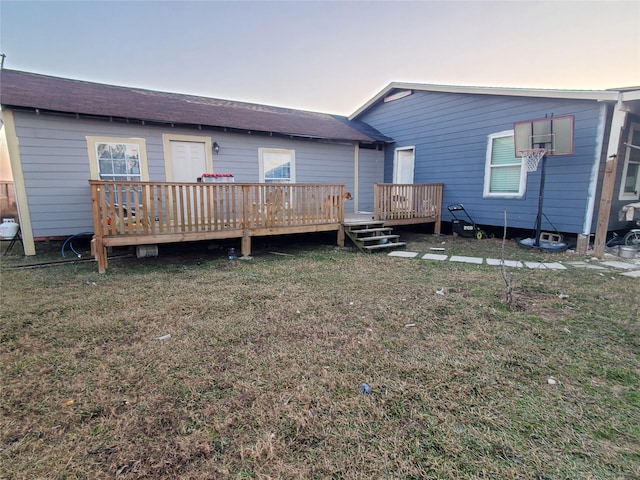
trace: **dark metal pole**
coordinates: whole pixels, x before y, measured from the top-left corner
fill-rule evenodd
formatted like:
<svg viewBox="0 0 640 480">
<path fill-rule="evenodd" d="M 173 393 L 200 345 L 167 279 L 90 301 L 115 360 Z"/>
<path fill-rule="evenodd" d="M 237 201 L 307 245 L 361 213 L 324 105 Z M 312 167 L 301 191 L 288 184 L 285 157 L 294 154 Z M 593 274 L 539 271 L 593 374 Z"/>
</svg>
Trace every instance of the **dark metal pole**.
<svg viewBox="0 0 640 480">
<path fill-rule="evenodd" d="M 538 210 L 536 222 L 536 232 L 535 243 L 534 245 L 538 247 L 540 244 L 541 231 L 541 227 L 543 211 L 543 195 L 544 191 L 545 179 L 545 171 L 547 156 L 546 154 L 542 156 L 541 174 L 539 195 Z"/>
</svg>

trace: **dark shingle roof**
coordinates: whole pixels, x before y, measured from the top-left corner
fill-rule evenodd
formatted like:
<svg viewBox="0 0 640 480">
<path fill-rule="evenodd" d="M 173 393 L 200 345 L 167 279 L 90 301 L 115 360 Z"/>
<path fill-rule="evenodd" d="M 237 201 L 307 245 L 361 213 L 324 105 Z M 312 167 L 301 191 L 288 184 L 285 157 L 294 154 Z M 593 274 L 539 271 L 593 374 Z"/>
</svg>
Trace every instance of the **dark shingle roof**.
<svg viewBox="0 0 640 480">
<path fill-rule="evenodd" d="M 341 116 L 196 96 L 109 85 L 3 69 L 0 74 L 0 104 L 10 107 L 21 107 L 68 113 L 114 117 L 166 123 L 196 125 L 270 133 L 320 139 L 374 142 L 390 140 L 369 126 L 357 121 L 353 122 Z"/>
</svg>

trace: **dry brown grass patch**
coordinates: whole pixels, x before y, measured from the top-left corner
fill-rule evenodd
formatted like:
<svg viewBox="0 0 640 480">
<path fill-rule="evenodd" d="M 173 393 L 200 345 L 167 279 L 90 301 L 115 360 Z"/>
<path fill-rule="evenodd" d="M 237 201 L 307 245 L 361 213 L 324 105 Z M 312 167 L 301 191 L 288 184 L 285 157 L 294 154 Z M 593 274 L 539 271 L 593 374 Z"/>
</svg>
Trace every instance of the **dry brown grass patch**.
<svg viewBox="0 0 640 480">
<path fill-rule="evenodd" d="M 259 255 L 251 262 L 230 262 L 220 259 L 187 259 L 181 264 L 168 259 L 146 262 L 133 259 L 116 261 L 108 275 L 96 275 L 94 265 L 65 266 L 54 269 L 3 271 L 1 344 L 3 405 L 0 461 L 6 478 L 604 478 L 635 478 L 639 462 L 638 332 L 637 289 L 633 279 L 603 277 L 587 271 L 558 272 L 516 271 L 514 296 L 519 308 L 508 308 L 502 301 L 503 282 L 496 268 L 360 255 L 346 248 L 286 249 L 294 257 Z M 363 381 L 371 385 L 372 395 L 363 395 L 358 387 Z M 426 237 L 421 250 L 440 240 Z"/>
</svg>

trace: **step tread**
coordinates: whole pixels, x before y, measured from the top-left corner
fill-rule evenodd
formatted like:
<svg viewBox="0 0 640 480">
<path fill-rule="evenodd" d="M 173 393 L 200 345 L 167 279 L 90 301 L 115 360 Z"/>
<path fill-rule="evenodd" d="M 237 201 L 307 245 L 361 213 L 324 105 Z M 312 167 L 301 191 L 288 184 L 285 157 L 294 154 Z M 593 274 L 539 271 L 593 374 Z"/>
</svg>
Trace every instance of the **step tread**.
<svg viewBox="0 0 640 480">
<path fill-rule="evenodd" d="M 389 240 L 393 239 L 397 239 L 401 236 L 399 235 L 396 234 L 392 235 L 381 235 L 368 237 L 364 237 L 356 238 L 357 241 L 362 241 L 362 242 L 378 240 L 385 239 Z"/>
<path fill-rule="evenodd" d="M 374 250 L 379 249 L 394 248 L 399 247 L 406 246 L 406 242 L 397 242 L 395 243 L 390 243 L 373 245 L 363 246 L 362 248 L 366 249 L 367 250 Z"/>
<path fill-rule="evenodd" d="M 346 227 L 357 226 L 380 225 L 384 225 L 384 221 L 355 221 L 351 222 L 345 222 L 344 225 Z"/>
<path fill-rule="evenodd" d="M 356 230 L 350 229 L 349 231 L 352 233 L 371 233 L 388 231 L 392 231 L 394 229 L 391 227 L 379 227 L 381 228 L 360 229 L 354 229 Z"/>
</svg>

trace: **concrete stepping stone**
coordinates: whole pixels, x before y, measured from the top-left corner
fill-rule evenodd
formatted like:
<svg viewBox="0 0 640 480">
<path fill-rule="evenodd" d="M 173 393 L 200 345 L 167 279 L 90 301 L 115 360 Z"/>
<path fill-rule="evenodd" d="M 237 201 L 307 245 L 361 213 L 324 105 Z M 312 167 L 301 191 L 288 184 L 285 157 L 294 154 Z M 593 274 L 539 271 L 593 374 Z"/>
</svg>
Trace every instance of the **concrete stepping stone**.
<svg viewBox="0 0 640 480">
<path fill-rule="evenodd" d="M 522 268 L 523 267 L 523 263 L 519 261 L 508 260 L 504 260 L 504 265 L 510 267 L 518 268 Z M 500 259 L 487 258 L 486 261 L 488 265 L 496 266 L 500 266 L 502 264 L 502 260 Z"/>
<path fill-rule="evenodd" d="M 450 258 L 450 261 L 455 262 L 467 263 L 474 264 L 482 264 L 483 262 L 483 258 L 475 257 L 459 256 L 455 256 L 455 255 Z"/>
<path fill-rule="evenodd" d="M 640 270 L 634 270 L 630 271 L 627 271 L 620 274 L 621 275 L 630 277 L 635 278 L 640 278 Z"/>
<path fill-rule="evenodd" d="M 581 261 L 572 261 L 570 262 L 566 262 L 566 264 L 576 268 L 581 268 L 599 270 L 607 270 L 606 268 L 598 264 L 589 263 Z"/>
<path fill-rule="evenodd" d="M 575 268 L 582 268 L 603 271 L 610 271 L 607 267 L 620 269 L 625 271 L 619 274 L 633 278 L 640 278 L 640 270 L 638 266 L 627 262 L 607 261 L 596 263 L 592 263 L 581 261 L 570 261 L 565 264 Z M 505 266 L 515 268 L 521 268 L 525 266 L 532 269 L 567 270 L 566 266 L 559 262 L 524 262 L 513 260 L 504 260 L 492 258 L 486 258 L 487 265 L 496 266 L 500 266 L 503 261 Z M 426 253 L 420 258 L 424 260 L 441 261 L 448 260 L 454 262 L 466 263 L 479 265 L 483 263 L 485 259 L 478 257 L 460 256 L 454 255 L 449 258 L 447 254 L 431 253 Z M 404 258 L 415 258 L 419 252 L 400 251 L 391 251 L 388 256 Z"/>
<path fill-rule="evenodd" d="M 439 254 L 428 253 L 424 255 L 423 254 L 422 259 L 426 260 L 430 260 L 443 261 L 447 259 L 449 255 Z"/>
<path fill-rule="evenodd" d="M 417 252 L 401 251 L 393 251 L 388 254 L 388 256 L 407 258 L 413 258 L 417 256 L 418 254 Z"/>
<path fill-rule="evenodd" d="M 540 269 L 563 270 L 568 269 L 563 265 L 557 262 L 551 262 L 547 263 L 541 262 L 525 262 L 525 264 L 528 268 L 535 269 Z"/>
<path fill-rule="evenodd" d="M 624 262 L 612 261 L 606 261 L 601 263 L 603 265 L 615 268 L 623 269 L 628 270 L 634 269 L 638 266 L 628 263 Z"/>
</svg>

